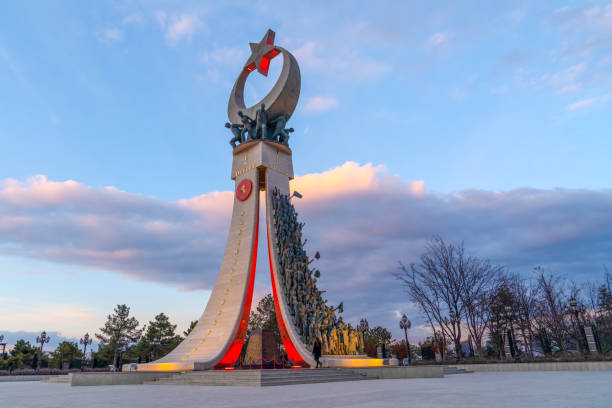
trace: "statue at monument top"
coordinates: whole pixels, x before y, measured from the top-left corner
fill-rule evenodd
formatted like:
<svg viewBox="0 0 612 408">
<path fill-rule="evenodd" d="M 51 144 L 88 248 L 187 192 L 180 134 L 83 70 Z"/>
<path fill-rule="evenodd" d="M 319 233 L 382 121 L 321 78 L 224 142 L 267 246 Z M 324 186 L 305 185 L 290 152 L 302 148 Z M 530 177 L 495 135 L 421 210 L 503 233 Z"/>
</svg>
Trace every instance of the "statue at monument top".
<svg viewBox="0 0 612 408">
<path fill-rule="evenodd" d="M 242 69 L 233 87 L 228 104 L 229 127 L 233 136 L 230 143 L 234 148 L 237 143 L 242 143 L 252 140 L 271 140 L 288 146 L 289 134 L 293 132 L 293 128 L 285 129 L 286 124 L 296 107 L 298 102 L 301 84 L 301 77 L 298 62 L 288 50 L 274 44 L 275 32 L 269 29 L 259 43 L 250 43 L 251 54 Z M 248 75 L 255 70 L 267 77 L 271 60 L 279 55 L 283 55 L 283 66 L 277 82 L 264 98 L 252 106 L 247 108 L 244 102 L 244 88 Z M 250 127 L 255 124 L 256 130 Z M 244 137 L 248 132 L 248 138 Z"/>
</svg>

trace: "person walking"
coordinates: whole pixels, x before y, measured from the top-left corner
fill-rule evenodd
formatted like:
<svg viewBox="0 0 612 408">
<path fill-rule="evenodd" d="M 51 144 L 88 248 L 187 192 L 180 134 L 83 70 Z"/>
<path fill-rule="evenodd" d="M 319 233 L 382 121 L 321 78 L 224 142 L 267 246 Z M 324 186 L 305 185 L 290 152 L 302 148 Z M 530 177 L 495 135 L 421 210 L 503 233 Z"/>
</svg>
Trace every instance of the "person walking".
<svg viewBox="0 0 612 408">
<path fill-rule="evenodd" d="M 316 362 L 316 368 L 322 367 L 322 364 L 320 363 L 321 351 L 321 342 L 319 338 L 317 337 L 314 342 L 313 350 L 313 354 Z"/>
</svg>

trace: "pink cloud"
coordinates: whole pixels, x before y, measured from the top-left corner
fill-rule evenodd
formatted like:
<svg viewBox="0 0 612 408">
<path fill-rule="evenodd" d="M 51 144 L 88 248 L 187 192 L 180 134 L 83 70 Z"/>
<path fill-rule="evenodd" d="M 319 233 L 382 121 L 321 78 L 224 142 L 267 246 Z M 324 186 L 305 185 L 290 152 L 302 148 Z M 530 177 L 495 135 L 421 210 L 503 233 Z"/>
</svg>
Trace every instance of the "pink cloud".
<svg viewBox="0 0 612 408">
<path fill-rule="evenodd" d="M 463 240 L 470 251 L 519 271 L 527 271 L 537 264 L 579 276 L 598 271 L 601 264 L 612 264 L 609 248 L 612 244 L 612 190 L 597 191 L 560 189 L 544 190 L 526 188 L 506 191 L 465 190 L 446 194 L 425 192 L 424 181 L 409 181 L 390 173 L 383 165 L 346 163 L 326 171 L 298 176 L 291 183 L 291 188 L 303 194 L 303 200 L 293 200 L 303 222 L 308 252 L 321 251 L 322 257 L 315 265 L 323 272 L 319 282 L 333 304 L 344 300 L 348 319 L 370 316 L 382 323 L 393 324 L 393 310 L 406 310 L 403 292 L 391 276 L 399 260 L 408 263 L 417 261 L 425 241 L 435 233 L 454 243 Z M 233 197 L 232 191 L 212 192 L 174 202 L 168 202 L 111 188 L 94 188 L 75 181 L 57 182 L 38 176 L 24 182 L 7 179 L 0 189 L 0 254 L 19 256 L 66 265 L 108 270 L 138 280 L 154 281 L 188 290 L 210 288 L 214 282 L 225 245 Z"/>
</svg>

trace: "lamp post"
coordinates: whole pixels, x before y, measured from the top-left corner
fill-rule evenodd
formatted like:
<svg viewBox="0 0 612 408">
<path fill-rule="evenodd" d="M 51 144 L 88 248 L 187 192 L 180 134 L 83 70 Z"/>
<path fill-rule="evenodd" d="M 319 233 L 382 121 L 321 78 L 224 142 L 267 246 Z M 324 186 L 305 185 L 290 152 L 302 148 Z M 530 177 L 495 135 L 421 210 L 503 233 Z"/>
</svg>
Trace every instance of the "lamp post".
<svg viewBox="0 0 612 408">
<path fill-rule="evenodd" d="M 40 367 L 43 354 L 43 347 L 45 343 L 49 343 L 51 337 L 47 336 L 46 331 L 43 330 L 40 336 L 37 336 L 36 343 L 41 345 L 40 346 L 40 350 L 39 348 L 40 356 L 37 362 L 37 370 L 40 370 Z"/>
<path fill-rule="evenodd" d="M 583 355 L 585 354 L 585 347 L 588 351 L 588 344 L 586 339 L 586 335 L 583 326 L 580 324 L 579 313 L 583 309 L 578 306 L 578 301 L 573 297 L 569 299 L 569 308 L 570 312 L 574 315 L 576 321 L 576 325 L 577 329 L 580 334 L 581 339 L 579 339 L 577 335 L 577 341 L 580 353 Z"/>
<path fill-rule="evenodd" d="M 518 360 L 518 348 L 516 347 L 513 329 L 513 323 L 512 308 L 509 304 L 504 307 L 505 311 L 505 314 L 509 329 L 508 328 L 507 336 L 510 348 L 511 355 Z"/>
<path fill-rule="evenodd" d="M 83 338 L 80 339 L 80 344 L 83 345 L 83 354 L 81 366 L 81 371 L 83 371 L 85 359 L 86 357 L 86 350 L 87 346 L 92 344 L 92 337 L 91 339 L 88 333 L 86 333 Z"/>
<path fill-rule="evenodd" d="M 0 346 L 2 346 L 2 355 L 1 353 L 0 357 L 4 358 L 6 343 L 4 341 L 4 335 L 0 335 Z"/>
<path fill-rule="evenodd" d="M 405 333 L 405 337 L 407 348 L 407 353 L 408 365 L 412 364 L 411 363 L 410 348 L 410 344 L 408 340 L 407 334 L 407 330 L 411 327 L 411 323 L 408 319 L 406 315 L 407 314 L 404 314 L 401 319 L 399 325 L 400 325 L 400 329 L 403 329 Z"/>
<path fill-rule="evenodd" d="M 152 360 L 155 360 L 157 357 L 157 349 L 161 344 L 161 342 L 159 338 L 155 337 L 150 343 L 150 344 L 152 347 Z"/>
</svg>

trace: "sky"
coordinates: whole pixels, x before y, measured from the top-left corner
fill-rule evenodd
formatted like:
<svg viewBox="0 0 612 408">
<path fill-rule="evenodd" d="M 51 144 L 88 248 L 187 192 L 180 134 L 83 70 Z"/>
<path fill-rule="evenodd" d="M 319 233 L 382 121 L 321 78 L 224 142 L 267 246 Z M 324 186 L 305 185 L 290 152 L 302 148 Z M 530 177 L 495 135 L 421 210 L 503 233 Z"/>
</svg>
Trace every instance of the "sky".
<svg viewBox="0 0 612 408">
<path fill-rule="evenodd" d="M 5 3 L 0 18 L 0 330 L 10 342 L 22 337 L 32 341 L 42 329 L 54 333 L 52 342 L 96 333 L 116 304 L 126 303 L 142 324 L 164 311 L 182 332 L 204 309 L 224 251 L 232 198 L 230 131 L 225 128 L 228 93 L 250 53 L 248 42 L 259 42 L 269 27 L 276 32 L 276 43 L 296 55 L 302 76 L 300 102 L 288 125 L 296 130 L 290 139 L 296 176 L 291 186 L 305 196 L 294 204 L 305 224 L 308 252 L 321 251 L 319 284 L 332 303 L 345 302 L 345 320 L 356 322 L 362 317 L 389 328 L 400 339 L 399 317 L 406 312 L 414 323 L 413 335 L 418 339 L 427 334 L 419 314 L 392 275 L 399 263 L 417 262 L 427 240 L 436 233 L 450 242 L 464 242 L 468 251 L 525 276 L 538 264 L 577 282 L 599 281 L 605 264 L 612 267 L 612 2 L 360 2 L 42 1 Z M 268 77 L 250 75 L 244 96 L 248 105 L 258 102 L 274 84 L 280 72 L 280 59 L 274 59 Z M 270 292 L 267 260 L 260 256 L 255 298 Z"/>
</svg>

